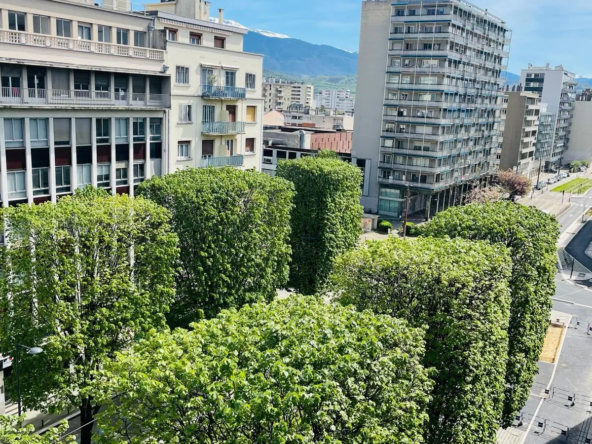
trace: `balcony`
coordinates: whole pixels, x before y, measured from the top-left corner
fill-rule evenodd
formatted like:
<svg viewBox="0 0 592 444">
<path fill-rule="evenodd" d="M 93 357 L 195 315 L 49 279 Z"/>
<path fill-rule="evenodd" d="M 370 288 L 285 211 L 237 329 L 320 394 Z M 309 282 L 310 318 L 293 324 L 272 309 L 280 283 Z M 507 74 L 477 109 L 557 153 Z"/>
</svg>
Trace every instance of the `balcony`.
<svg viewBox="0 0 592 444">
<path fill-rule="evenodd" d="M 165 61 L 165 51 L 157 49 L 135 47 L 85 40 L 30 33 L 8 30 L 0 30 L 0 43 L 5 43 L 55 49 L 68 50 L 89 53 L 101 54 L 161 61 Z"/>
<path fill-rule="evenodd" d="M 202 98 L 207 99 L 212 99 L 241 100 L 246 98 L 246 88 L 241 88 L 230 86 L 200 85 L 200 94 Z"/>
<path fill-rule="evenodd" d="M 392 137 L 424 140 L 429 141 L 444 141 L 454 139 L 456 136 L 452 134 L 448 135 L 442 135 L 430 134 L 407 132 L 395 132 L 387 131 L 383 130 L 382 135 L 384 137 Z"/>
<path fill-rule="evenodd" d="M 170 108 L 170 94 L 164 94 L 128 93 L 118 93 L 107 91 L 62 90 L 29 89 L 21 88 L 0 88 L 0 107 L 10 106 L 19 107 L 27 106 L 36 107 L 90 107 L 94 108 L 107 107 L 123 107 Z"/>
<path fill-rule="evenodd" d="M 210 135 L 228 135 L 243 134 L 245 131 L 245 122 L 203 122 L 202 133 Z"/>
<path fill-rule="evenodd" d="M 217 157 L 207 156 L 202 156 L 201 163 L 201 168 L 212 167 L 224 167 L 226 166 L 243 167 L 244 157 L 243 155 L 235 155 L 233 156 L 221 156 Z"/>
</svg>

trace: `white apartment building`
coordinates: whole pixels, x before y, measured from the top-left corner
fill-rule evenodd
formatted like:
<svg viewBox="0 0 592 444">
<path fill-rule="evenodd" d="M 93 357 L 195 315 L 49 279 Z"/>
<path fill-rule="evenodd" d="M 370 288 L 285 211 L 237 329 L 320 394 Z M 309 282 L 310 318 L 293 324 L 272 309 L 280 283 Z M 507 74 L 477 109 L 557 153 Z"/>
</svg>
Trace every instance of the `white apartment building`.
<svg viewBox="0 0 592 444">
<path fill-rule="evenodd" d="M 573 125 L 571 129 L 571 133 L 569 149 L 565 154 L 564 159 L 564 164 L 568 164 L 574 161 L 592 161 L 592 101 L 576 101 L 573 114 Z"/>
<path fill-rule="evenodd" d="M 327 112 L 327 114 L 316 114 L 308 110 L 302 112 L 290 110 L 291 111 L 284 112 L 284 121 L 285 126 L 293 126 L 342 131 L 353 131 L 354 127 L 354 116 L 336 115 Z"/>
<path fill-rule="evenodd" d="M 134 194 L 134 188 L 145 179 L 189 166 L 228 165 L 260 169 L 262 134 L 262 101 L 261 97 L 262 57 L 242 52 L 243 31 L 204 20 L 209 3 L 189 0 L 156 4 L 140 12 L 126 0 L 104 0 L 99 4 L 89 0 L 0 0 L 0 197 L 3 206 L 52 200 L 89 184 L 118 193 Z M 178 13 L 199 15 L 183 16 Z"/>
<path fill-rule="evenodd" d="M 178 0 L 174 2 L 166 2 L 146 5 L 148 15 L 155 19 L 154 26 L 166 39 L 167 64 L 171 77 L 170 149 L 168 161 L 172 170 L 193 167 L 222 166 L 230 165 L 250 169 L 261 170 L 263 116 L 262 79 L 263 71 L 261 55 L 243 52 L 243 37 L 247 33 L 246 29 L 223 25 L 223 11 L 219 10 L 218 24 L 209 21 L 209 3 L 198 0 Z"/>
<path fill-rule="evenodd" d="M 573 116 L 574 104 L 576 97 L 575 87 L 577 83 L 575 74 L 564 69 L 561 65 L 553 68 L 548 64 L 543 67 L 536 67 L 532 65 L 521 71 L 521 83 L 524 87 L 524 91 L 538 93 L 541 97 L 541 101 L 547 104 L 549 112 L 555 114 L 557 118 L 553 149 L 549 157 L 545 159 L 548 168 L 560 167 L 564 162 L 565 153 L 569 149 L 571 128 Z"/>
<path fill-rule="evenodd" d="M 264 80 L 263 85 L 264 108 L 265 112 L 276 111 L 282 112 L 289 109 L 291 105 L 300 105 L 311 108 L 314 106 L 314 86 L 306 84 L 286 82 L 280 79 L 269 78 Z"/>
<path fill-rule="evenodd" d="M 314 107 L 318 109 L 323 107 L 327 110 L 333 110 L 339 113 L 350 114 L 354 112 L 355 102 L 355 98 L 349 90 L 341 89 L 323 89 L 315 92 L 315 103 Z"/>
<path fill-rule="evenodd" d="M 504 21 L 489 12 L 463 0 L 405 0 L 394 3 L 382 0 L 363 1 L 353 149 L 357 161 L 365 160 L 365 174 L 370 176 L 362 198 L 362 205 L 369 211 L 393 218 L 402 218 L 407 207 L 410 214 L 417 212 L 428 218 L 435 213 L 459 202 L 473 186 L 488 180 L 495 170 L 504 82 L 501 73 L 505 71 L 511 32 Z"/>
</svg>

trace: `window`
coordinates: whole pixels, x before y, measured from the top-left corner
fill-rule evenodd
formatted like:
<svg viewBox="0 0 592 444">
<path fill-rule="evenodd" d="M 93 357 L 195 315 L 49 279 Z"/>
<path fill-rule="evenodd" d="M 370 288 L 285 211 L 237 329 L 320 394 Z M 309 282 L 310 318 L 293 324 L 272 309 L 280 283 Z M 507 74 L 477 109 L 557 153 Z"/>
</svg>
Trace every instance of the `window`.
<svg viewBox="0 0 592 444">
<path fill-rule="evenodd" d="M 187 67 L 177 66 L 176 69 L 176 83 L 179 84 L 189 84 L 189 68 Z"/>
<path fill-rule="evenodd" d="M 124 118 L 116 118 L 115 121 L 115 133 L 116 143 L 124 143 L 128 142 L 128 133 L 129 123 L 128 119 Z"/>
<path fill-rule="evenodd" d="M 218 37 L 214 37 L 214 47 L 224 49 L 225 47 L 225 38 Z"/>
<path fill-rule="evenodd" d="M 124 168 L 117 168 L 116 171 L 116 185 L 119 186 L 123 186 L 128 185 L 128 168 L 126 167 Z"/>
<path fill-rule="evenodd" d="M 179 109 L 179 122 L 182 123 L 188 123 L 192 122 L 192 105 L 180 104 Z"/>
<path fill-rule="evenodd" d="M 48 146 L 47 125 L 47 119 L 30 119 L 29 122 L 30 129 L 31 147 L 43 147 Z"/>
<path fill-rule="evenodd" d="M 245 85 L 247 89 L 256 89 L 256 75 L 247 73 L 245 76 Z"/>
<path fill-rule="evenodd" d="M 111 27 L 102 25 L 98 25 L 98 40 L 99 42 L 110 43 L 111 41 Z"/>
<path fill-rule="evenodd" d="M 55 168 L 56 184 L 56 192 L 58 193 L 69 192 L 70 190 L 71 181 L 70 170 L 71 166 L 58 166 Z"/>
<path fill-rule="evenodd" d="M 190 44 L 195 45 L 201 45 L 202 43 L 202 35 L 200 34 L 194 33 L 190 33 L 190 41 L 189 39 Z"/>
<path fill-rule="evenodd" d="M 41 16 L 35 15 L 33 17 L 33 21 L 34 33 L 40 34 L 44 34 L 49 35 L 50 33 L 50 22 L 49 17 L 45 16 Z"/>
<path fill-rule="evenodd" d="M 150 121 L 150 141 L 160 141 L 161 139 L 161 133 L 162 119 L 158 118 L 151 118 Z"/>
<path fill-rule="evenodd" d="M 90 91 L 90 73 L 86 71 L 74 71 L 74 89 L 77 91 Z M 78 94 L 77 97 L 81 97 Z"/>
<path fill-rule="evenodd" d="M 129 31 L 126 29 L 117 28 L 116 33 L 117 40 L 117 44 L 122 45 L 129 45 Z"/>
<path fill-rule="evenodd" d="M 256 122 L 256 106 L 247 106 L 246 113 L 246 122 Z"/>
<path fill-rule="evenodd" d="M 255 151 L 255 138 L 246 138 L 245 143 L 245 153 L 249 154 L 253 154 Z"/>
<path fill-rule="evenodd" d="M 26 184 L 25 171 L 13 171 L 7 173 L 8 191 L 9 198 L 15 198 L 26 197 Z"/>
<path fill-rule="evenodd" d="M 145 119 L 143 118 L 134 118 L 133 121 L 133 141 L 136 142 L 140 142 L 145 141 L 145 135 L 146 137 L 145 128 Z"/>
<path fill-rule="evenodd" d="M 177 41 L 178 39 L 178 34 L 176 29 L 167 29 L 167 39 L 170 41 Z"/>
<path fill-rule="evenodd" d="M 83 40 L 91 40 L 91 25 L 87 24 L 79 24 L 78 27 L 78 39 Z"/>
<path fill-rule="evenodd" d="M 97 118 L 96 121 L 96 143 L 108 143 L 110 139 L 109 135 L 110 119 L 108 118 Z"/>
<path fill-rule="evenodd" d="M 69 20 L 62 19 L 58 18 L 57 20 L 56 18 L 56 30 L 57 36 L 61 37 L 70 38 L 72 37 L 71 25 L 71 21 Z"/>
<path fill-rule="evenodd" d="M 213 105 L 204 105 L 203 108 L 203 116 L 202 121 L 205 122 L 214 122 L 215 120 L 215 106 Z"/>
<path fill-rule="evenodd" d="M 92 119 L 88 118 L 77 118 L 75 122 L 76 136 L 76 142 L 77 146 L 91 145 L 91 125 Z"/>
<path fill-rule="evenodd" d="M 236 72 L 232 71 L 225 71 L 225 85 L 231 87 L 235 87 L 236 85 Z"/>
<path fill-rule="evenodd" d="M 236 142 L 232 139 L 227 139 L 226 141 L 227 151 L 227 155 L 230 156 L 234 156 L 234 142 Z"/>
<path fill-rule="evenodd" d="M 104 188 L 110 188 L 110 164 L 97 164 L 97 187 Z"/>
<path fill-rule="evenodd" d="M 212 86 L 215 82 L 215 77 L 212 69 L 206 68 L 202 68 L 201 75 L 201 84 L 203 85 L 207 85 Z"/>
<path fill-rule="evenodd" d="M 54 118 L 54 142 L 55 146 L 69 146 L 71 143 L 71 119 L 67 118 Z"/>
<path fill-rule="evenodd" d="M 190 142 L 185 141 L 183 142 L 179 142 L 178 145 L 178 158 L 181 159 L 189 159 L 190 157 Z"/>
<path fill-rule="evenodd" d="M 139 47 L 146 47 L 146 32 L 140 31 L 134 31 L 134 46 Z"/>
<path fill-rule="evenodd" d="M 92 185 L 92 165 L 90 164 L 77 165 L 78 181 L 78 188 L 83 188 L 87 185 Z"/>
<path fill-rule="evenodd" d="M 134 179 L 134 183 L 140 183 L 144 180 L 145 176 L 145 171 L 144 164 L 140 163 L 142 164 L 134 164 L 133 167 Z"/>
<path fill-rule="evenodd" d="M 25 31 L 25 13 L 20 13 L 8 11 L 8 19 L 9 29 L 15 31 Z"/>
<path fill-rule="evenodd" d="M 32 170 L 33 195 L 37 196 L 49 194 L 49 168 L 37 168 Z"/>
<path fill-rule="evenodd" d="M 20 147 L 24 146 L 23 129 L 23 119 L 4 119 L 5 140 L 7 148 L 14 147 Z"/>
<path fill-rule="evenodd" d="M 109 98 L 110 82 L 110 75 L 107 73 L 96 72 L 95 75 L 95 89 L 97 98 Z"/>
</svg>

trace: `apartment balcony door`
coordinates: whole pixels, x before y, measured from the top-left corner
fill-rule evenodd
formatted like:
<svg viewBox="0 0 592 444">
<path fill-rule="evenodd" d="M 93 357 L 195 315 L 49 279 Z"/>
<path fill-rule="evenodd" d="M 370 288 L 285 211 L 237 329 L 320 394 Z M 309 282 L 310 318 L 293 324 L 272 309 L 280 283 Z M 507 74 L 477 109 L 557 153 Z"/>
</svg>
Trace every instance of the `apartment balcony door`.
<svg viewBox="0 0 592 444">
<path fill-rule="evenodd" d="M 212 157 L 214 153 L 214 140 L 202 140 L 202 157 Z"/>
<path fill-rule="evenodd" d="M 36 102 L 44 102 L 46 98 L 46 69 L 42 67 L 28 67 L 28 96 L 31 101 Z"/>
<path fill-rule="evenodd" d="M 21 76 L 22 70 L 20 66 L 2 66 L 1 75 L 1 80 L 2 98 L 13 98 L 17 101 L 14 103 L 20 103 L 21 95 Z"/>
<path fill-rule="evenodd" d="M 226 109 L 229 115 L 229 122 L 236 122 L 236 105 L 226 105 Z"/>
</svg>

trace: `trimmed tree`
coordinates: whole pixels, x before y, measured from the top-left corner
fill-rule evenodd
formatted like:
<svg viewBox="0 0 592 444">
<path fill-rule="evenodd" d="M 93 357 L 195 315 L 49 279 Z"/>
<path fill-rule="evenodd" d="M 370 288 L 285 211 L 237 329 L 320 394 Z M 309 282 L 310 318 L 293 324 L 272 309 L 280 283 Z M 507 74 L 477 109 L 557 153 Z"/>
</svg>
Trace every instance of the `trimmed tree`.
<svg viewBox="0 0 592 444">
<path fill-rule="evenodd" d="M 105 367 L 98 388 L 104 391 L 108 408 L 100 416 L 100 428 L 106 433 L 96 439 L 106 443 L 127 441 L 130 435 L 134 442 L 280 443 L 285 442 L 314 443 L 421 443 L 431 383 L 421 361 L 424 350 L 423 329 L 410 328 L 405 321 L 326 304 L 319 299 L 294 296 L 284 301 L 246 306 L 239 311 L 224 311 L 215 319 L 195 323 L 191 332 L 179 329 L 172 333 L 160 333 L 141 342 L 131 351 L 118 354 L 117 359 Z M 120 394 L 117 400 L 111 401 L 110 393 Z"/>
<path fill-rule="evenodd" d="M 362 175 L 359 168 L 327 155 L 317 157 L 307 157 L 296 160 L 280 162 L 276 171 L 276 175 L 294 183 L 296 190 L 295 205 L 291 217 L 292 235 L 291 233 L 292 261 L 290 268 L 290 285 L 305 294 L 314 294 L 323 289 L 331 273 L 334 259 L 345 251 L 355 247 L 361 233 L 361 218 L 364 210 L 360 205 Z"/>
<path fill-rule="evenodd" d="M 180 259 L 180 271 L 177 277 L 177 298 L 168 319 L 170 327 L 185 327 L 198 319 L 215 317 L 222 310 L 254 302 L 262 298 L 270 302 L 276 297 L 277 289 L 286 284 L 288 277 L 288 267 L 290 256 L 289 238 L 290 228 L 289 215 L 292 207 L 293 187 L 286 181 L 255 172 L 230 168 L 189 169 L 146 181 L 139 187 L 138 194 L 152 200 L 168 209 L 172 215 L 172 225 L 179 238 L 181 252 Z"/>
<path fill-rule="evenodd" d="M 505 248 L 487 243 L 458 240 L 424 239 L 420 238 L 409 241 L 390 237 L 388 240 L 367 242 L 358 249 L 344 254 L 336 262 L 333 280 L 339 302 L 345 305 L 353 304 L 360 310 L 371 310 L 407 320 L 413 326 L 427 326 L 424 367 L 436 369 L 432 376 L 435 385 L 428 411 L 430 420 L 424 435 L 425 442 L 432 444 L 458 443 L 475 444 L 494 443 L 502 412 L 508 340 L 506 332 L 509 318 L 509 292 L 507 280 L 510 274 L 511 262 Z"/>
<path fill-rule="evenodd" d="M 555 293 L 556 255 L 556 247 L 559 236 L 559 227 L 555 218 L 531 207 L 527 207 L 509 202 L 500 202 L 490 204 L 474 205 L 452 208 L 439 214 L 430 222 L 420 228 L 424 236 L 457 237 L 473 240 L 484 240 L 502 245 L 508 248 L 513 260 L 512 276 L 510 280 L 511 294 L 511 315 L 509 329 L 509 348 L 506 381 L 507 386 L 504 406 L 503 425 L 509 427 L 515 416 L 523 407 L 528 399 L 530 388 L 538 371 L 538 362 L 547 331 L 552 303 L 551 298 Z"/>
<path fill-rule="evenodd" d="M 521 197 L 527 195 L 530 191 L 532 187 L 531 180 L 511 170 L 499 171 L 497 175 L 498 180 L 502 189 L 508 193 L 511 199 L 517 196 Z"/>
<path fill-rule="evenodd" d="M 101 368 L 105 360 L 119 350 L 129 347 L 139 336 L 151 329 L 165 327 L 165 314 L 174 297 L 174 265 L 178 257 L 177 238 L 170 230 L 168 211 L 142 198 L 134 200 L 126 196 L 97 197 L 63 197 L 58 203 L 2 209 L 0 218 L 7 233 L 5 242 L 0 248 L 0 265 L 3 271 L 0 275 L 0 348 L 8 353 L 20 344 L 43 346 L 43 353 L 33 357 L 20 352 L 19 361 L 22 400 L 25 407 L 57 412 L 74 407 L 80 408 L 82 425 L 81 443 L 90 444 L 93 418 L 99 407 L 86 390 L 94 379 L 93 372 Z M 16 392 L 16 379 L 12 375 L 6 382 L 13 398 Z"/>
<path fill-rule="evenodd" d="M 76 440 L 74 435 L 70 435 L 66 437 L 62 438 L 68 427 L 67 422 L 61 423 L 55 427 L 51 428 L 42 435 L 34 434 L 35 429 L 33 425 L 23 426 L 24 416 L 20 418 L 13 416 L 6 416 L 2 415 L 0 418 L 0 444 L 76 444 Z"/>
</svg>

